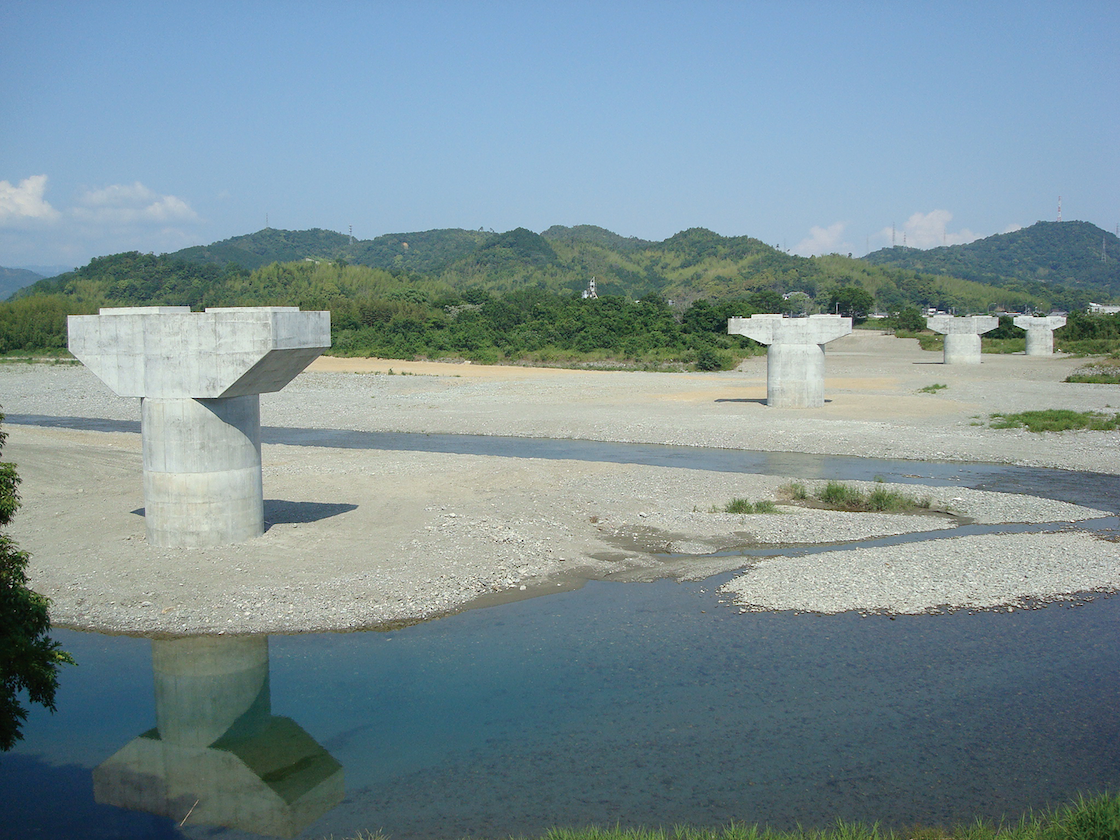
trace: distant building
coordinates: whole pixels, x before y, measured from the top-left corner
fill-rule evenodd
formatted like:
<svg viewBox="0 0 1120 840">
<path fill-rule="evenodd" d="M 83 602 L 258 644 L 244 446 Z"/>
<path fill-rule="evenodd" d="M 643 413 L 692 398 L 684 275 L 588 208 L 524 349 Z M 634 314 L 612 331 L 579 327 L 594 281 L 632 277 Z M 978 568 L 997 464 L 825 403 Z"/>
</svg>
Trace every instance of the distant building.
<svg viewBox="0 0 1120 840">
<path fill-rule="evenodd" d="M 1120 306 L 1101 305 L 1094 303 L 1090 303 L 1088 307 L 1088 312 L 1091 314 L 1113 314 L 1120 313 Z"/>
<path fill-rule="evenodd" d="M 597 299 L 597 294 L 596 289 L 595 278 L 594 277 L 589 280 L 588 288 L 582 292 L 582 299 Z"/>
</svg>

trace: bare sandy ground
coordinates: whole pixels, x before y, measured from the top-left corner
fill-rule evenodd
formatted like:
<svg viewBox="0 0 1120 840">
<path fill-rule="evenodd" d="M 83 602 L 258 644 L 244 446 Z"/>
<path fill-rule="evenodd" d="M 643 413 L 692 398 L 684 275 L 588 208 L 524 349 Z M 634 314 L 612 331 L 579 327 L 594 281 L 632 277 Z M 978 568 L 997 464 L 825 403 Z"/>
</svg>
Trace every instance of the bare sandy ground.
<svg viewBox="0 0 1120 840">
<path fill-rule="evenodd" d="M 332 630 L 395 626 L 482 604 L 579 586 L 587 579 L 695 578 L 742 567 L 744 558 L 705 556 L 746 546 L 836 542 L 911 531 L 944 530 L 956 522 L 943 516 L 891 516 L 791 509 L 788 513 L 746 517 L 710 512 L 734 497 L 779 498 L 784 478 L 629 465 L 484 456 L 266 445 L 263 450 L 267 533 L 250 543 L 211 549 L 157 549 L 144 542 L 138 434 L 71 431 L 5 424 L 10 438 L 3 457 L 19 464 L 24 502 L 11 533 L 32 554 L 31 583 L 51 598 L 56 626 L 161 635 Z M 1117 433 L 1087 432 L 1041 435 L 989 429 L 984 419 L 992 412 L 1054 407 L 1107 410 L 1120 403 L 1117 387 L 1062 384 L 1078 359 L 986 356 L 980 366 L 945 366 L 911 342 L 867 333 L 828 345 L 825 407 L 799 411 L 765 407 L 765 358 L 748 360 L 739 371 L 714 374 L 607 372 L 323 357 L 281 393 L 262 397 L 262 423 L 276 426 L 589 439 L 873 456 L 1008 462 L 1120 473 Z M 6 413 L 137 419 L 139 401 L 119 399 L 79 366 L 0 366 L 0 403 Z M 1026 497 L 907 487 L 966 517 L 989 522 L 1070 522 L 1102 515 L 1097 511 Z M 1100 543 L 1090 587 L 1074 574 L 1041 586 L 1050 594 L 1120 588 L 1120 563 L 1113 543 Z M 1030 535 L 1000 537 L 1012 554 L 1031 555 Z M 799 600 L 759 608 L 809 609 Z M 1037 596 L 1003 593 L 993 604 Z M 933 395 L 918 390 L 934 383 L 948 386 Z M 760 606 L 740 592 L 743 609 Z"/>
</svg>

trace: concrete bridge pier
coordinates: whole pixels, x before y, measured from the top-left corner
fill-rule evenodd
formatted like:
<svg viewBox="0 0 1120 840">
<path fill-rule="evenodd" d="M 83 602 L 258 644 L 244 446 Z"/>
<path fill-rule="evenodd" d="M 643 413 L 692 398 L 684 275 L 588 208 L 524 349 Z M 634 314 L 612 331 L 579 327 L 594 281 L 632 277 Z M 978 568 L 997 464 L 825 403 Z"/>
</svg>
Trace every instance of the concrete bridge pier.
<svg viewBox="0 0 1120 840">
<path fill-rule="evenodd" d="M 330 344 L 330 312 L 301 312 L 295 307 L 215 308 L 193 314 L 188 307 L 103 308 L 98 315 L 68 317 L 69 350 L 118 395 L 140 397 L 146 532 L 150 544 L 166 547 L 198 547 L 240 542 L 264 533 L 259 393 L 279 391 Z"/>
<path fill-rule="evenodd" d="M 1014 317 L 1014 325 L 1026 330 L 1026 356 L 1048 356 L 1053 355 L 1053 332 L 1066 324 L 1066 316 L 1041 316 L 1019 315 Z"/>
<path fill-rule="evenodd" d="M 744 318 L 729 318 L 728 333 L 742 335 L 769 346 L 767 354 L 767 404 L 772 407 L 789 408 L 811 408 L 824 406 L 824 347 L 826 343 L 851 333 L 853 320 L 836 315 L 815 315 L 804 318 L 788 318 L 775 314 L 762 314 Z"/>
<path fill-rule="evenodd" d="M 999 322 L 996 316 L 968 316 L 958 317 L 947 315 L 939 315 L 926 317 L 928 329 L 945 335 L 943 364 L 981 364 L 981 342 L 980 335 L 997 327 Z"/>
</svg>

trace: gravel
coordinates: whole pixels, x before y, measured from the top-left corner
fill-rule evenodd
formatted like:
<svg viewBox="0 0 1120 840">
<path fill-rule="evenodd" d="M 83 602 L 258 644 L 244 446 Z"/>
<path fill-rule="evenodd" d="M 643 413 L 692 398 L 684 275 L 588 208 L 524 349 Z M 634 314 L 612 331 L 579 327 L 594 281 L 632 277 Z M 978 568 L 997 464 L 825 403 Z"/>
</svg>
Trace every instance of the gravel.
<svg viewBox="0 0 1120 840">
<path fill-rule="evenodd" d="M 785 507 L 782 513 L 744 516 L 710 512 L 735 497 L 781 500 L 786 478 L 624 464 L 290 446 L 263 447 L 267 533 L 244 544 L 206 549 L 157 549 L 144 541 L 138 435 L 4 425 L 11 438 L 3 456 L 19 464 L 24 502 L 11 535 L 32 554 L 31 583 L 50 598 L 56 626 L 158 635 L 320 631 L 396 626 L 475 606 L 578 587 L 586 580 L 690 579 L 746 568 L 722 593 L 730 608 L 756 610 L 925 612 L 939 609 L 1004 608 L 1120 589 L 1115 545 L 1066 524 L 1059 534 L 1014 533 L 947 538 L 960 523 L 1071 523 L 1116 514 L 1027 496 L 914 485 L 899 488 L 955 515 L 864 514 Z M 368 361 L 353 364 L 365 373 L 324 370 L 346 364 L 329 360 L 262 401 L 262 424 L 275 426 L 588 439 L 846 455 L 987 461 L 1120 473 L 1120 433 L 1084 432 L 1039 435 L 986 428 L 986 413 L 1048 407 L 1106 411 L 1120 398 L 1115 387 L 1063 384 L 1077 360 L 995 356 L 978 366 L 945 366 L 907 341 L 861 334 L 829 345 L 825 408 L 796 411 L 765 407 L 765 359 L 748 360 L 741 371 L 715 374 L 544 371 Z M 84 368 L 70 365 L 4 365 L 0 367 L 0 405 L 9 413 L 137 420 L 137 400 L 116 398 Z M 920 543 L 759 559 L 737 553 L 747 548 L 845 543 L 904 533 L 921 534 Z M 935 395 L 917 393 L 932 382 L 949 385 Z"/>
</svg>

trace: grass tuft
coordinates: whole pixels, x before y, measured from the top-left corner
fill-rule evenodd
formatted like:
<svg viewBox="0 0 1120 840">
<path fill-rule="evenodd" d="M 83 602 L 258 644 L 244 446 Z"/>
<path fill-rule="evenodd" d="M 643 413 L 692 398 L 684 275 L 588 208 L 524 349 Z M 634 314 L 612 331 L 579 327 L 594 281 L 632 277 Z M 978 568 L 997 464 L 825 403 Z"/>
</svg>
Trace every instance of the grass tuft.
<svg viewBox="0 0 1120 840">
<path fill-rule="evenodd" d="M 761 500 L 753 503 L 749 500 L 744 498 L 734 498 L 721 508 L 714 506 L 711 512 L 715 513 L 719 512 L 733 514 L 766 514 L 779 512 L 773 501 L 767 500 Z"/>
<path fill-rule="evenodd" d="M 990 428 L 997 429 L 1026 428 L 1029 432 L 1063 431 L 1084 429 L 1100 431 L 1120 429 L 1120 414 L 1110 415 L 1095 411 L 1079 412 L 1066 409 L 1047 409 L 1008 414 L 995 413 L 990 416 Z"/>
<path fill-rule="evenodd" d="M 1072 804 L 1041 813 L 1023 815 L 1016 821 L 1001 821 L 997 826 L 979 819 L 967 824 L 958 824 L 949 829 L 933 826 L 915 826 L 899 830 L 883 827 L 879 823 L 865 824 L 838 820 L 829 827 L 819 829 L 800 827 L 790 831 L 779 831 L 768 827 L 735 822 L 719 827 L 697 827 L 677 824 L 670 829 L 659 827 L 590 826 L 582 828 L 555 827 L 539 836 L 539 840 L 1118 840 L 1120 836 L 1120 794 L 1102 794 L 1094 797 L 1080 797 Z M 385 840 L 383 833 L 359 832 L 352 840 Z"/>
<path fill-rule="evenodd" d="M 948 388 L 947 384 L 938 383 L 934 383 L 918 389 L 918 393 L 934 393 Z"/>
<path fill-rule="evenodd" d="M 933 501 L 927 497 L 918 498 L 905 493 L 882 486 L 878 486 L 866 495 L 858 489 L 839 481 L 830 481 L 811 492 L 805 485 L 798 482 L 790 483 L 780 488 L 780 492 L 792 500 L 809 503 L 816 502 L 821 506 L 831 509 L 859 512 L 879 512 L 908 513 L 930 509 Z"/>
</svg>

